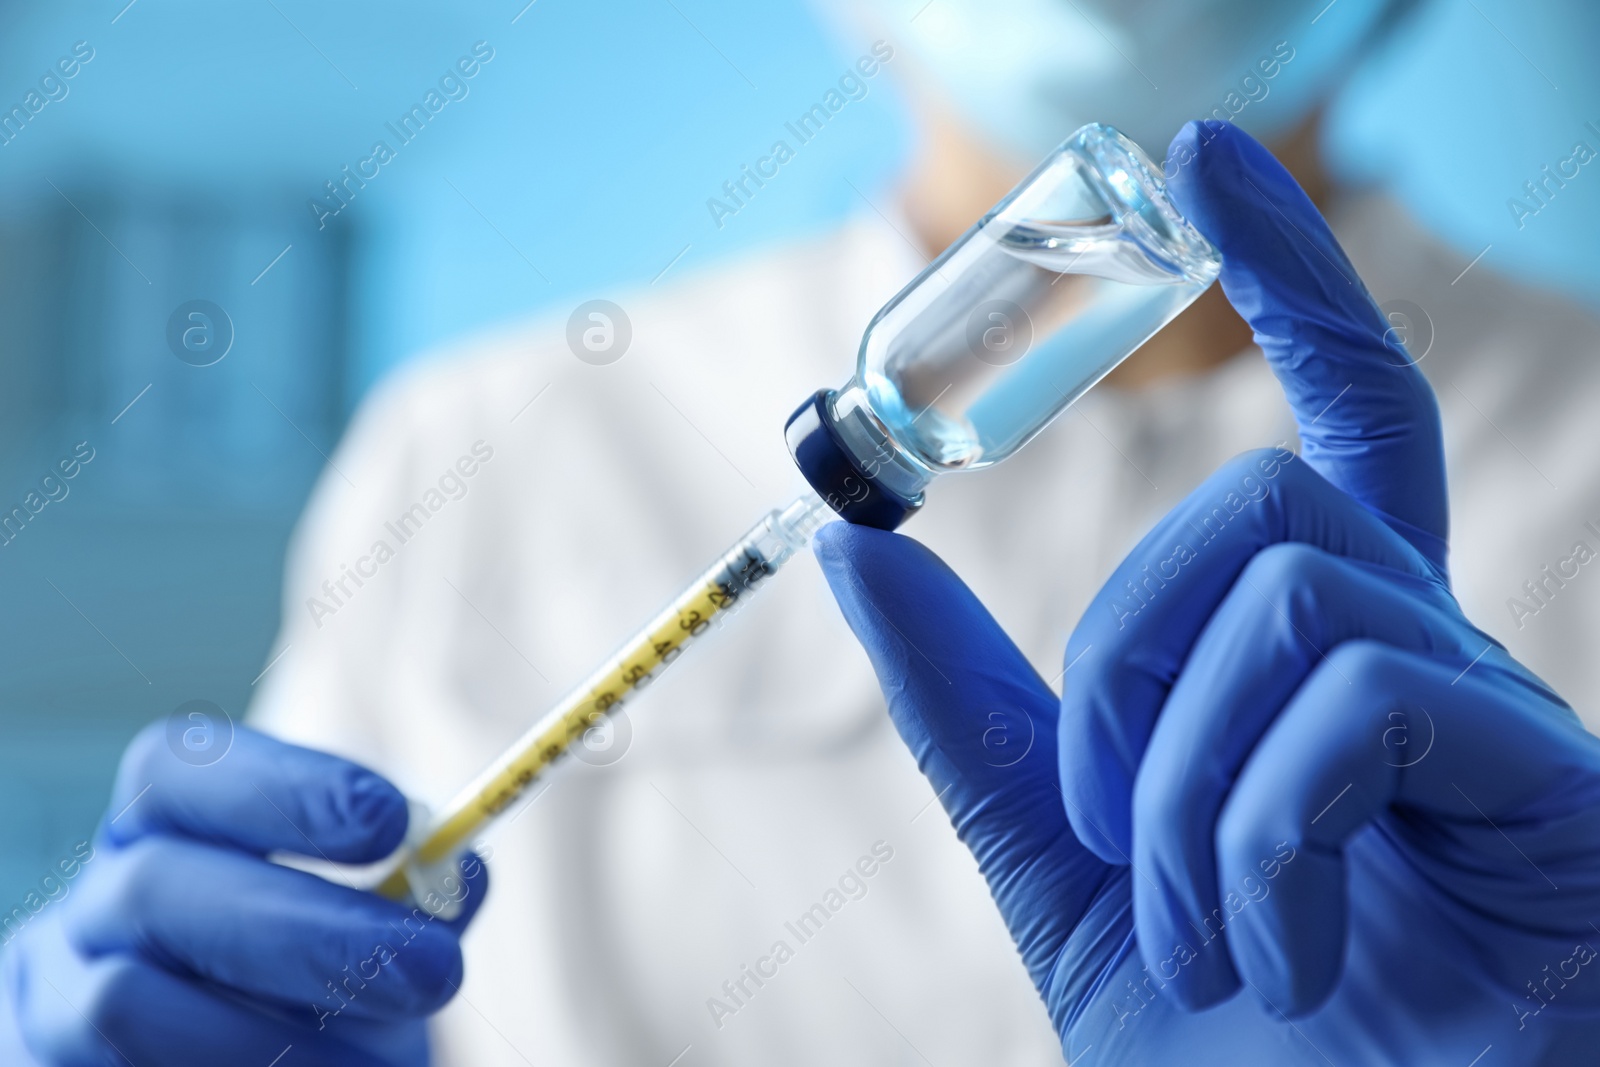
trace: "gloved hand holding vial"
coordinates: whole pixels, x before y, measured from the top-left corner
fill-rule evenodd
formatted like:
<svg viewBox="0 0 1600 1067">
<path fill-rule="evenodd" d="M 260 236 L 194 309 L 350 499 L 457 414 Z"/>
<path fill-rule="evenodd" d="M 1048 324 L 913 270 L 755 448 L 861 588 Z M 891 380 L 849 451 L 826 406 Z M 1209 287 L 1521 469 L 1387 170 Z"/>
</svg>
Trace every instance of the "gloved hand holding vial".
<svg viewBox="0 0 1600 1067">
<path fill-rule="evenodd" d="M 837 523 L 818 534 L 817 552 L 847 618 L 870 655 L 898 729 L 984 875 L 1073 1064 L 1577 1064 L 1591 1061 L 1600 1032 L 1600 981 L 1591 980 L 1600 911 L 1600 742 L 1550 687 L 1466 619 L 1449 586 L 1448 510 L 1439 414 L 1431 388 L 1399 345 L 1315 207 L 1276 160 L 1236 127 L 1188 125 L 1174 143 L 1174 198 L 1223 250 L 1222 287 L 1247 320 L 1295 410 L 1303 451 L 1264 448 L 1229 461 L 1150 531 L 1090 603 L 1065 649 L 1059 699 L 961 580 L 923 545 L 891 533 Z M 996 759 L 995 738 L 1027 739 L 1025 750 Z"/>
</svg>

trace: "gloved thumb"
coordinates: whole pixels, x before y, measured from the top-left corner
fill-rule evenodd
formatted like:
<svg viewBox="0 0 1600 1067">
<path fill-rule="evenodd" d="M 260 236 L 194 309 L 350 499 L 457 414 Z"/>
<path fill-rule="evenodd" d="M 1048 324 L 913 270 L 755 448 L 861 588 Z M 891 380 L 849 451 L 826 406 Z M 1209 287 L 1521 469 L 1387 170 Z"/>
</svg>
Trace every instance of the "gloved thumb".
<svg viewBox="0 0 1600 1067">
<path fill-rule="evenodd" d="M 103 830 L 112 844 L 124 845 L 153 834 L 185 837 L 258 855 L 281 850 L 346 863 L 370 863 L 385 857 L 399 845 L 408 826 L 408 805 L 398 789 L 377 774 L 337 756 L 289 744 L 248 728 L 228 726 L 231 740 L 213 761 L 194 761 L 172 738 L 168 722 L 156 722 L 141 732 L 125 752 L 113 792 L 112 815 Z"/>
<path fill-rule="evenodd" d="M 1221 284 L 1232 305 L 1250 324 L 1295 413 L 1306 461 L 1323 477 L 1374 511 L 1443 571 L 1448 533 L 1448 504 L 1439 414 L 1432 390 L 1380 312 L 1315 206 L 1285 168 L 1260 144 L 1229 123 L 1189 122 L 1172 142 L 1166 167 L 1171 195 L 1185 214 L 1223 253 Z"/>
<path fill-rule="evenodd" d="M 821 529 L 814 549 L 845 616 L 872 661 L 897 729 L 946 810 L 961 839 L 972 850 L 1037 985 L 1043 992 L 1058 953 L 1109 869 L 1080 845 L 1067 823 L 1056 767 L 1057 698 L 964 583 L 929 549 L 902 535 L 840 522 Z"/>
</svg>

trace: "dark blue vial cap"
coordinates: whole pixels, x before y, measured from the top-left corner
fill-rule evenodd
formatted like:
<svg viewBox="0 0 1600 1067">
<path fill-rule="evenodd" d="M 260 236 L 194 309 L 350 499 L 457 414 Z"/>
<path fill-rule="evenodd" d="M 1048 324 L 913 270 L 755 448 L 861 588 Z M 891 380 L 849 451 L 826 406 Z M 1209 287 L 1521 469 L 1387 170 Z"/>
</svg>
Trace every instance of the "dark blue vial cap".
<svg viewBox="0 0 1600 1067">
<path fill-rule="evenodd" d="M 852 523 L 887 530 L 894 530 L 922 506 L 922 497 L 908 499 L 890 490 L 861 466 L 839 437 L 828 409 L 829 390 L 821 390 L 805 401 L 786 422 L 785 436 L 792 457 L 814 490 L 844 519 Z"/>
</svg>

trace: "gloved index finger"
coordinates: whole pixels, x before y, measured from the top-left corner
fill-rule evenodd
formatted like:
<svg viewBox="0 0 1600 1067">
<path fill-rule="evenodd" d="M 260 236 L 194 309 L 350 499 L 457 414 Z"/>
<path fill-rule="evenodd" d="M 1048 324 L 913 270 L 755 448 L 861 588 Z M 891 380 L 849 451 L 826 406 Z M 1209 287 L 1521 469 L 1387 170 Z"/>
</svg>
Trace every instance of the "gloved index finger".
<svg viewBox="0 0 1600 1067">
<path fill-rule="evenodd" d="M 236 728 L 228 751 L 214 762 L 196 765 L 170 746 L 163 722 L 144 729 L 130 745 L 123 758 L 103 832 L 112 844 L 124 844 L 148 834 L 172 834 L 256 854 L 284 851 L 345 863 L 371 863 L 391 853 L 404 837 L 408 819 L 405 797 L 391 784 L 372 771 L 336 756 L 289 744 L 247 728 Z"/>
<path fill-rule="evenodd" d="M 1377 513 L 1443 571 L 1448 533 L 1448 506 L 1439 412 L 1431 387 L 1398 341 L 1315 206 L 1284 167 L 1264 147 L 1229 123 L 1188 123 L 1171 144 L 1167 169 L 1171 194 L 1186 215 L 1223 253 L 1221 284 L 1233 307 L 1246 319 L 1295 412 L 1305 461 L 1326 479 Z"/>
</svg>

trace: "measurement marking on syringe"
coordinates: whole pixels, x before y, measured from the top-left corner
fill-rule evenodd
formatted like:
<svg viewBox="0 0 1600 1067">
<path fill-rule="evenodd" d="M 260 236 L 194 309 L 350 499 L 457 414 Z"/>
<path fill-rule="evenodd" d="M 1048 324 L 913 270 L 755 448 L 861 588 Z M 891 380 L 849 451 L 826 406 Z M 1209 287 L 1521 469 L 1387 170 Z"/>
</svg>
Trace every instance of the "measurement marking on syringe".
<svg viewBox="0 0 1600 1067">
<path fill-rule="evenodd" d="M 387 896 L 403 898 L 410 890 L 410 871 L 448 861 L 492 820 L 502 816 L 585 734 L 648 685 L 693 641 L 727 616 L 803 546 L 829 511 L 822 499 L 810 495 L 759 522 L 682 594 L 640 631 L 616 654 L 535 724 L 501 759 L 491 766 L 443 808 L 421 842 L 412 845 L 410 854 L 378 889 Z M 520 816 L 532 800 L 509 818 Z"/>
<path fill-rule="evenodd" d="M 746 550 L 737 566 L 720 567 L 717 579 L 703 584 L 664 613 L 666 621 L 645 633 L 601 671 L 599 681 L 584 688 L 580 697 L 560 704 L 545 720 L 550 724 L 538 733 L 531 744 L 474 792 L 478 801 L 447 818 L 418 850 L 418 858 L 427 865 L 444 860 L 484 822 L 504 812 L 539 776 L 566 753 L 571 745 L 632 693 L 643 688 L 680 655 L 685 643 L 708 630 L 713 619 L 738 603 L 740 582 L 749 590 L 766 575 L 767 563 Z"/>
</svg>

